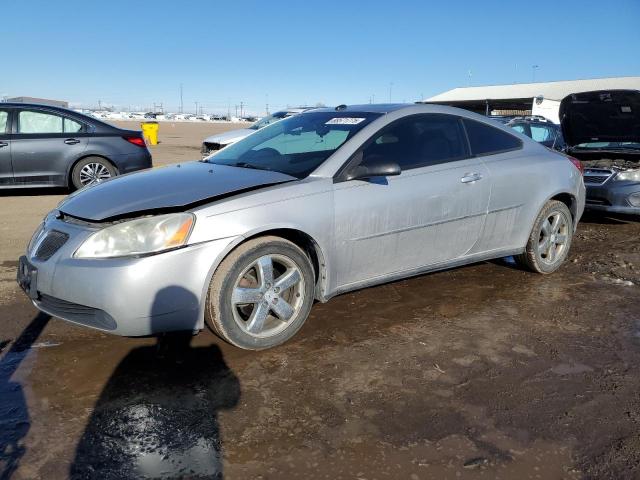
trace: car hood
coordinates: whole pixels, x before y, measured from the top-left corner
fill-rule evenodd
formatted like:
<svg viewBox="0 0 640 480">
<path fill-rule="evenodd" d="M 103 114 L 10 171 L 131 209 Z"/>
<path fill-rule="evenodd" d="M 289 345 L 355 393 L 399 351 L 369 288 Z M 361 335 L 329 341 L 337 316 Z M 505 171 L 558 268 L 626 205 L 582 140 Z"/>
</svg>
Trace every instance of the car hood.
<svg viewBox="0 0 640 480">
<path fill-rule="evenodd" d="M 559 110 L 562 131 L 565 141 L 570 148 L 582 144 L 600 142 L 640 142 L 640 91 L 634 90 L 605 90 L 572 94 L 564 98 L 561 102 Z"/>
<path fill-rule="evenodd" d="M 61 212 L 77 218 L 97 222 L 141 214 L 165 211 L 179 210 L 227 196 L 266 186 L 297 180 L 296 178 L 279 172 L 216 165 L 204 162 L 188 162 L 117 177 L 112 180 L 80 190 L 66 198 L 58 207 Z"/>
<path fill-rule="evenodd" d="M 246 137 L 250 134 L 256 131 L 256 130 L 245 128 L 230 131 L 220 134 L 210 136 L 205 138 L 204 142 L 212 143 L 216 143 L 224 145 L 238 141 Z"/>
</svg>

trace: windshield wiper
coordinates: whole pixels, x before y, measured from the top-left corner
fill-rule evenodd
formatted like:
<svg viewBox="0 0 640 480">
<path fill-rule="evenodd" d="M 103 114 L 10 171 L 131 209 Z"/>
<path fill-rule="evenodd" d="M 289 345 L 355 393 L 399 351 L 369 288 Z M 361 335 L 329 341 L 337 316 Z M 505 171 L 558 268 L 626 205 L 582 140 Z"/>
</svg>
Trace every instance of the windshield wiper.
<svg viewBox="0 0 640 480">
<path fill-rule="evenodd" d="M 261 170 L 265 170 L 269 171 L 269 169 L 264 167 L 257 166 L 246 162 L 236 162 L 238 163 L 231 164 L 228 166 L 243 168 Z"/>
</svg>

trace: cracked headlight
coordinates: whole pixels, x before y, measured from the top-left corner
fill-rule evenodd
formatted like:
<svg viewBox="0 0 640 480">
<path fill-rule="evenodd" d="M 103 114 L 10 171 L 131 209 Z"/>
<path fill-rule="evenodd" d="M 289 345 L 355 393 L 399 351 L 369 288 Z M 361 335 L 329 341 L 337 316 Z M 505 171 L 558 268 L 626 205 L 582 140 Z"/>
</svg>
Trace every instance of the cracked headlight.
<svg viewBox="0 0 640 480">
<path fill-rule="evenodd" d="M 195 216 L 189 213 L 180 213 L 148 217 L 119 223 L 105 228 L 96 232 L 86 239 L 76 251 L 73 257 L 80 258 L 107 258 L 140 255 L 165 251 L 185 245 L 195 222 Z"/>
<path fill-rule="evenodd" d="M 619 172 L 615 178 L 620 181 L 633 181 L 640 182 L 640 169 L 636 170 L 631 170 L 620 172 Z"/>
</svg>

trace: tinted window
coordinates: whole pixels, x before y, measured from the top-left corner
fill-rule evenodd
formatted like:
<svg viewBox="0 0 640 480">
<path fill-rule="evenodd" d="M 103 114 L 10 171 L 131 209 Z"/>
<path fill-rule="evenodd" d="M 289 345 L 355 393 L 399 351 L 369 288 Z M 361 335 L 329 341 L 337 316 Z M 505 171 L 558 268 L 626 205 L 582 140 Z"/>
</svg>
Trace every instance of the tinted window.
<svg viewBox="0 0 640 480">
<path fill-rule="evenodd" d="M 365 165 L 374 160 L 383 160 L 396 163 L 404 170 L 443 163 L 468 157 L 466 142 L 459 118 L 451 115 L 433 114 L 411 116 L 394 123 L 378 132 L 365 147 L 361 164 Z"/>
<path fill-rule="evenodd" d="M 5 133 L 7 132 L 8 122 L 8 111 L 0 111 L 0 133 Z"/>
<path fill-rule="evenodd" d="M 47 113 L 32 111 L 20 111 L 18 125 L 18 133 L 28 134 L 35 133 L 63 133 L 63 117 Z"/>
<path fill-rule="evenodd" d="M 517 138 L 503 131 L 483 123 L 467 119 L 463 120 L 473 155 L 487 155 L 515 149 L 521 147 L 521 141 Z"/>
</svg>

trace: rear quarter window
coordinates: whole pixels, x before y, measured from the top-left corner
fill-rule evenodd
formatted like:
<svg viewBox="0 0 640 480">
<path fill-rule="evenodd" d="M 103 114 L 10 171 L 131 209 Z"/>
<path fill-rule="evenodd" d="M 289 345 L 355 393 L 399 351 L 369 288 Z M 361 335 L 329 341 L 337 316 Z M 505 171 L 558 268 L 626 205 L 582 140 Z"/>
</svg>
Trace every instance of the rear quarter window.
<svg viewBox="0 0 640 480">
<path fill-rule="evenodd" d="M 478 156 L 495 154 L 521 148 L 522 144 L 521 140 L 506 132 L 483 123 L 465 118 L 463 121 L 469 141 L 471 149 L 473 155 Z"/>
</svg>

